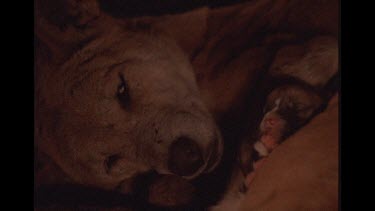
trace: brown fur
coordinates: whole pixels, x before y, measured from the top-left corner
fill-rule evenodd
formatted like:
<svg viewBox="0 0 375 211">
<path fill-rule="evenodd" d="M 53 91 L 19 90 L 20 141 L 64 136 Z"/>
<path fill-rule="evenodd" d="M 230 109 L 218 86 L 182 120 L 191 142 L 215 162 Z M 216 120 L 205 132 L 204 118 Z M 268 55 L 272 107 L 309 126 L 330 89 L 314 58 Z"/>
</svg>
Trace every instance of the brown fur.
<svg viewBox="0 0 375 211">
<path fill-rule="evenodd" d="M 77 183 L 107 189 L 119 189 L 127 193 L 131 181 L 123 180 L 126 173 L 126 178 L 131 178 L 138 173 L 155 168 L 162 172 L 166 169 L 161 164 L 165 158 L 148 140 L 154 140 L 156 128 L 161 135 L 171 137 L 181 132 L 169 125 L 185 124 L 185 131 L 201 138 L 203 147 L 208 150 L 209 140 L 218 133 L 211 115 L 219 121 L 226 121 L 225 117 L 234 110 L 240 116 L 247 110 L 246 98 L 252 93 L 257 82 L 271 64 L 277 51 L 280 47 L 302 42 L 320 34 L 337 37 L 338 6 L 336 1 L 306 1 L 302 4 L 295 0 L 287 1 L 257 0 L 217 9 L 205 8 L 177 15 L 116 20 L 101 12 L 96 1 L 84 1 L 64 0 L 56 1 L 57 7 L 49 7 L 55 4 L 44 0 L 37 0 L 36 5 L 36 20 L 35 29 L 37 37 L 36 61 L 36 133 L 37 157 L 48 162 L 36 183 Z M 116 79 L 116 75 L 101 74 L 112 68 L 132 69 L 127 77 L 132 81 L 139 81 L 139 105 L 133 107 L 133 119 L 123 124 L 123 117 L 117 103 L 106 98 L 118 84 L 111 87 L 111 81 Z M 96 173 L 105 158 L 112 154 L 121 155 L 117 166 L 126 166 L 126 171 L 122 168 L 114 168 L 111 176 Z M 200 118 L 176 118 L 171 114 L 165 119 L 161 120 L 160 113 L 172 111 L 176 108 L 187 108 Z M 153 88 L 144 86 L 151 84 L 156 80 L 163 82 L 176 82 L 170 87 L 166 87 L 166 83 L 160 83 Z M 124 144 L 123 137 L 125 135 L 138 141 Z M 161 90 L 173 89 L 170 94 L 160 96 Z M 155 101 L 159 103 L 156 107 L 146 107 Z M 149 123 L 143 120 L 154 119 L 156 124 Z M 147 74 L 133 69 L 148 70 Z M 158 71 L 169 72 L 161 76 Z M 43 152 L 46 156 L 41 157 L 38 152 Z M 97 80 L 106 75 L 106 80 Z M 100 156 L 92 152 L 103 152 Z M 143 128 L 151 128 L 148 132 Z"/>
<path fill-rule="evenodd" d="M 240 210 L 338 210 L 338 104 L 338 95 L 331 101 L 326 111 L 316 117 L 305 127 L 289 138 L 284 144 L 280 146 L 272 153 L 267 161 L 257 173 L 252 184 L 251 188 L 242 201 Z"/>
<path fill-rule="evenodd" d="M 41 1 L 37 6 L 36 34 L 42 47 L 37 49 L 36 68 L 36 144 L 38 151 L 45 154 L 43 158 L 37 153 L 37 159 L 52 159 L 51 165 L 56 165 L 69 182 L 82 185 L 128 193 L 133 178 L 144 172 L 154 170 L 162 174 L 172 174 L 168 162 L 170 158 L 169 147 L 174 141 L 182 137 L 187 137 L 196 142 L 204 162 L 193 175 L 187 175 L 191 178 L 211 169 L 219 162 L 222 149 L 222 141 L 221 136 L 210 114 L 201 99 L 191 66 L 185 54 L 173 40 L 156 28 L 144 27 L 140 25 L 125 27 L 110 17 L 103 14 L 92 13 L 93 18 L 86 18 L 86 5 L 73 1 L 62 2 L 64 15 L 68 17 L 78 13 L 70 23 L 63 20 L 51 20 L 49 14 L 41 8 L 54 4 Z M 115 94 L 122 81 L 120 76 L 125 78 L 128 85 L 131 101 L 125 109 Z M 53 177 L 47 172 L 38 170 L 37 185 L 48 184 L 56 184 L 66 182 L 59 177 Z M 60 21 L 66 24 L 61 26 Z"/>
</svg>

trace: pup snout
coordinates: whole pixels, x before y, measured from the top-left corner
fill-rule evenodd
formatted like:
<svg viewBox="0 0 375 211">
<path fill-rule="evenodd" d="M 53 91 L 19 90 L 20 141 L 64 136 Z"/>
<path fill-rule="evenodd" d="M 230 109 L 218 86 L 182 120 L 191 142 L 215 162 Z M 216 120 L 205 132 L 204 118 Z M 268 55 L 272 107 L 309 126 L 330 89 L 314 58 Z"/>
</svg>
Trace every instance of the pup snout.
<svg viewBox="0 0 375 211">
<path fill-rule="evenodd" d="M 188 176 L 192 175 L 198 171 L 204 164 L 202 152 L 198 144 L 193 140 L 189 138 L 185 137 L 180 137 L 172 143 L 169 149 L 169 156 L 168 167 L 172 173 L 182 176 Z"/>
</svg>

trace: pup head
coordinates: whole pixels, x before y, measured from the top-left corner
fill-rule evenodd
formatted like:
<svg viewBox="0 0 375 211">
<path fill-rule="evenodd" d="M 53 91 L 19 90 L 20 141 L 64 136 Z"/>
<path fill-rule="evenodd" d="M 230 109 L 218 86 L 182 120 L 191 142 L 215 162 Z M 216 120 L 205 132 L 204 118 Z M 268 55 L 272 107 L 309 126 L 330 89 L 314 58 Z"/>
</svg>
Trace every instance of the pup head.
<svg viewBox="0 0 375 211">
<path fill-rule="evenodd" d="M 265 114 L 260 124 L 260 128 L 261 139 L 266 142 L 277 144 L 283 139 L 308 121 L 318 109 L 322 106 L 323 102 L 320 96 L 312 90 L 298 85 L 285 85 L 273 90 L 268 96 L 264 110 Z"/>
</svg>

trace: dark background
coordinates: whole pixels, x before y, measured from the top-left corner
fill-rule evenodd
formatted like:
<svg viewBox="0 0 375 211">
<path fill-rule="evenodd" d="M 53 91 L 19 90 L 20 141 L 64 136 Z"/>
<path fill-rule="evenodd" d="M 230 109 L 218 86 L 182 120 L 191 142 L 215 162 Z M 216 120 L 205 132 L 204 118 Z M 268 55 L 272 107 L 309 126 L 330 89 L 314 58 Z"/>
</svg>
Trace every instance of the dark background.
<svg viewBox="0 0 375 211">
<path fill-rule="evenodd" d="M 2 73 L 2 101 L 3 111 L 12 115 L 4 115 L 3 122 L 5 126 L 2 145 L 3 150 L 2 154 L 3 184 L 3 191 L 6 202 L 4 206 L 11 205 L 15 208 L 25 206 L 25 210 L 33 210 L 33 153 L 34 149 L 32 140 L 34 128 L 33 124 L 34 90 L 33 62 L 34 58 L 34 6 L 32 1 L 23 2 L 17 1 L 2 1 L 3 11 L 3 26 L 4 32 L 3 59 L 4 63 Z M 342 93 L 340 97 L 341 104 L 340 111 L 341 123 L 340 127 L 341 163 L 341 210 L 354 210 L 367 207 L 365 201 L 370 202 L 373 194 L 366 194 L 370 187 L 366 184 L 369 180 L 369 176 L 363 177 L 368 170 L 367 162 L 360 161 L 371 161 L 371 154 L 359 149 L 362 144 L 353 144 L 357 141 L 366 144 L 368 150 L 372 149 L 370 145 L 369 128 L 373 124 L 359 124 L 366 116 L 358 111 L 367 112 L 372 103 L 367 104 L 366 98 L 356 94 L 370 89 L 371 84 L 363 79 L 367 78 L 369 80 L 373 77 L 360 77 L 359 72 L 371 72 L 371 53 L 367 54 L 370 49 L 367 44 L 368 40 L 373 40 L 370 33 L 362 32 L 374 23 L 365 22 L 373 19 L 369 17 L 372 13 L 364 9 L 373 10 L 373 8 L 359 2 L 351 2 L 340 0 L 340 67 L 342 75 Z M 216 6 L 241 2 L 241 0 L 225 1 L 191 0 L 160 0 L 148 1 L 126 0 L 99 0 L 103 10 L 117 17 L 137 16 L 151 14 L 175 13 L 206 5 Z"/>
<path fill-rule="evenodd" d="M 179 13 L 193 9 L 199 7 L 207 6 L 212 7 L 217 7 L 222 6 L 229 5 L 241 2 L 250 1 L 248 0 L 149 0 L 145 1 L 133 0 L 99 0 L 100 5 L 102 10 L 116 17 L 133 17 L 146 15 L 149 16 L 165 14 L 170 14 Z"/>
</svg>

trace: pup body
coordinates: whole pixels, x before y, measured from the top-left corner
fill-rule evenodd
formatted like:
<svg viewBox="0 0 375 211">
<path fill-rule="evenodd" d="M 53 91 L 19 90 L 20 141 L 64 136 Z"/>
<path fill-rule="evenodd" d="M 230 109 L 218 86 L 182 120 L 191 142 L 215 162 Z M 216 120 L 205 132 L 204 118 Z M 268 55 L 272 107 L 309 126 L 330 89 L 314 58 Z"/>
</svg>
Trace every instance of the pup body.
<svg viewBox="0 0 375 211">
<path fill-rule="evenodd" d="M 288 84 L 274 89 L 268 96 L 264 106 L 264 114 L 259 124 L 259 127 L 256 133 L 257 140 L 245 139 L 241 146 L 238 157 L 238 164 L 235 165 L 231 181 L 229 185 L 229 189 L 220 203 L 211 209 L 215 211 L 225 210 L 229 207 L 233 210 L 237 210 L 245 193 L 250 187 L 251 182 L 254 176 L 254 171 L 260 167 L 270 153 L 290 135 L 310 120 L 322 107 L 324 102 L 318 94 L 312 90 L 295 84 Z"/>
<path fill-rule="evenodd" d="M 332 78 L 337 78 L 338 64 L 337 60 L 338 56 L 337 45 L 336 40 L 328 37 L 318 37 L 298 46 L 288 46 L 280 49 L 276 55 L 266 78 L 259 87 L 258 101 L 263 109 L 263 113 L 256 124 L 258 127 L 253 131 L 249 131 L 248 135 L 244 138 L 238 151 L 238 161 L 233 170 L 232 177 L 227 190 L 222 199 L 217 205 L 210 209 L 214 211 L 228 210 L 225 208 L 233 204 L 238 207 L 247 189 L 251 189 L 251 183 L 257 168 L 260 168 L 263 163 L 267 161 L 267 156 L 280 144 L 289 136 L 304 125 L 317 114 L 323 110 L 333 91 L 337 91 L 337 82 L 334 88 L 330 87 L 330 83 L 334 83 Z M 294 53 L 297 48 L 305 53 L 301 55 Z M 238 210 L 237 208 L 233 207 L 229 210 Z"/>
</svg>

